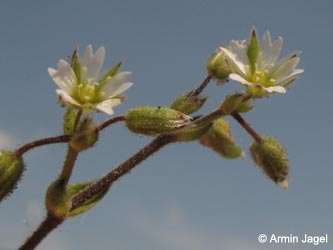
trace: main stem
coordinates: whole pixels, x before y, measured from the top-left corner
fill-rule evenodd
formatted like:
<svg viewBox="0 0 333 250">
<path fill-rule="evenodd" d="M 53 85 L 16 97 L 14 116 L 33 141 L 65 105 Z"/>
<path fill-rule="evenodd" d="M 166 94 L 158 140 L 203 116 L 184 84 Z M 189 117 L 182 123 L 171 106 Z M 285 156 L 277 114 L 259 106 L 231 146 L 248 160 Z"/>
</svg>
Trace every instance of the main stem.
<svg viewBox="0 0 333 250">
<path fill-rule="evenodd" d="M 18 250 L 30 250 L 35 249 L 35 248 L 51 231 L 61 224 L 64 220 L 62 219 L 56 218 L 49 214 L 47 214 L 47 216 L 37 229 L 25 242 Z"/>
<path fill-rule="evenodd" d="M 132 169 L 151 155 L 156 152 L 164 146 L 174 141 L 174 136 L 170 134 L 165 134 L 157 137 L 144 147 L 128 159 L 119 165 L 113 170 L 100 179 L 83 191 L 77 195 L 73 197 L 71 210 L 73 210 L 79 206 L 88 199 L 90 198 L 104 189 L 108 186 L 112 185 L 112 183 L 127 173 Z"/>
</svg>

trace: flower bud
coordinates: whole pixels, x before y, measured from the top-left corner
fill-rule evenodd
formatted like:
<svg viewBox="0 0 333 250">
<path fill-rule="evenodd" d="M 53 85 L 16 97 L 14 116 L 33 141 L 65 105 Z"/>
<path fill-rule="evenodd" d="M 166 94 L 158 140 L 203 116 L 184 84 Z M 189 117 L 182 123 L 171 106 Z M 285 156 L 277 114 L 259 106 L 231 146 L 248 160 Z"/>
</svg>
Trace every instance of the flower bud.
<svg viewBox="0 0 333 250">
<path fill-rule="evenodd" d="M 102 199 L 108 191 L 111 185 L 108 185 L 100 191 L 93 195 L 78 206 L 77 207 L 73 209 L 71 207 L 68 217 L 73 217 L 79 215 L 88 211 L 97 205 L 98 202 L 102 200 Z M 71 184 L 67 186 L 66 191 L 66 198 L 69 202 L 77 195 L 92 184 L 95 182 L 90 181 L 92 182 L 79 183 Z"/>
<path fill-rule="evenodd" d="M 212 149 L 221 156 L 226 158 L 231 159 L 237 158 L 243 156 L 244 154 L 238 145 L 235 144 L 231 132 L 230 126 L 228 122 L 222 118 L 214 121 L 212 126 L 210 128 L 200 139 L 201 144 Z"/>
<path fill-rule="evenodd" d="M 63 179 L 58 179 L 53 182 L 52 182 L 47 191 L 46 195 L 45 204 L 47 211 L 55 217 L 60 219 L 64 219 L 68 216 L 70 207 L 70 205 L 67 199 L 66 192 L 66 186 Z"/>
<path fill-rule="evenodd" d="M 176 110 L 185 114 L 190 114 L 195 112 L 199 110 L 203 105 L 207 99 L 206 97 L 195 96 L 191 96 L 190 93 L 185 93 L 176 98 L 173 102 L 170 108 Z"/>
<path fill-rule="evenodd" d="M 96 131 L 95 126 L 91 118 L 87 117 L 88 118 L 83 119 L 78 126 L 77 130 L 73 136 L 72 137 L 70 143 L 71 147 L 78 152 L 84 151 L 85 150 L 94 146 L 98 139 L 99 134 L 97 130 Z"/>
<path fill-rule="evenodd" d="M 263 136 L 263 142 L 259 143 L 255 141 L 250 145 L 250 152 L 253 159 L 256 164 L 261 167 L 265 174 L 274 182 L 281 185 L 284 189 L 288 188 L 288 182 L 287 182 L 289 167 L 287 156 L 281 144 L 280 144 L 275 140 L 269 137 Z"/>
<path fill-rule="evenodd" d="M 237 93 L 227 96 L 223 103 L 222 102 L 221 108 L 223 112 L 227 115 L 233 113 L 231 112 L 237 111 L 237 110 L 241 105 L 245 97 L 244 94 Z"/>
<path fill-rule="evenodd" d="M 175 131 L 186 126 L 186 124 L 190 122 L 192 118 L 189 116 L 173 109 L 165 107 L 148 107 L 140 107 L 131 109 L 126 115 L 126 125 L 130 131 L 140 134 L 149 135 L 155 135 L 174 132 Z"/>
<path fill-rule="evenodd" d="M 238 107 L 236 111 L 240 113 L 246 113 L 253 109 L 252 100 L 253 99 L 249 99 L 247 100 L 242 102 L 242 104 Z"/>
<path fill-rule="evenodd" d="M 228 81 L 227 80 L 228 77 L 230 73 L 232 73 L 230 68 L 227 62 L 226 63 L 226 58 L 225 54 L 221 49 L 217 49 L 212 56 L 211 56 L 206 65 L 206 70 L 207 68 L 208 73 L 218 80 L 219 84 L 223 84 Z"/>
<path fill-rule="evenodd" d="M 10 151 L 1 151 L 0 154 L 0 201 L 8 195 L 15 189 L 17 184 L 21 177 L 24 170 L 24 165 L 23 160 L 21 156 L 16 156 L 14 152 Z"/>
<path fill-rule="evenodd" d="M 196 140 L 201 138 L 208 130 L 212 125 L 210 122 L 209 124 L 199 125 L 191 125 L 182 129 L 177 132 L 174 133 L 175 136 L 174 141 L 181 142 L 187 142 Z"/>
</svg>

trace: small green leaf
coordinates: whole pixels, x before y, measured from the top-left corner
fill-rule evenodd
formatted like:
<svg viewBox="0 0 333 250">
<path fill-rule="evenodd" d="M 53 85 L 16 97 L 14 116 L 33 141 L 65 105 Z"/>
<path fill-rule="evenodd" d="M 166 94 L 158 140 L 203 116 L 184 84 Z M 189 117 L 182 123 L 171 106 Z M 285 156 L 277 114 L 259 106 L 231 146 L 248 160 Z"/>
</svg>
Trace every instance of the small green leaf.
<svg viewBox="0 0 333 250">
<path fill-rule="evenodd" d="M 258 58 L 259 52 L 259 45 L 257 37 L 255 28 L 253 28 L 251 32 L 250 38 L 247 51 L 247 54 L 249 61 L 252 74 L 256 69 L 256 63 Z"/>
<path fill-rule="evenodd" d="M 119 70 L 121 66 L 122 62 L 120 62 L 118 63 L 105 73 L 101 79 L 99 81 L 98 90 L 102 88 L 108 80 L 114 76 Z"/>
<path fill-rule="evenodd" d="M 88 211 L 96 205 L 104 196 L 108 191 L 110 187 L 111 186 L 107 186 L 107 187 L 98 193 L 94 195 L 79 206 L 69 212 L 68 217 L 73 217 Z M 67 200 L 70 200 L 76 195 L 92 184 L 94 182 L 87 182 L 83 183 L 79 183 L 73 184 L 67 186 L 67 190 L 66 197 L 67 195 Z"/>
<path fill-rule="evenodd" d="M 81 66 L 79 62 L 77 54 L 77 50 L 75 49 L 72 55 L 71 60 L 71 66 L 76 76 L 77 80 L 78 85 L 80 82 L 81 84 Z"/>
</svg>

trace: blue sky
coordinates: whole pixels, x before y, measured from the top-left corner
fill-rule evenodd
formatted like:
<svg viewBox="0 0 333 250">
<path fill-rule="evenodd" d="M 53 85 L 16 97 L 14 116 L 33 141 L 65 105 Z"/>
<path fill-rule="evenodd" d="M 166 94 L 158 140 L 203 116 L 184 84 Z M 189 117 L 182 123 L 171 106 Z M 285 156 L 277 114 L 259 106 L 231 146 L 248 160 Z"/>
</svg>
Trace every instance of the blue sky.
<svg viewBox="0 0 333 250">
<path fill-rule="evenodd" d="M 106 67 L 122 60 L 124 70 L 132 71 L 134 85 L 126 94 L 128 99 L 114 111 L 123 115 L 130 107 L 146 105 L 170 105 L 173 98 L 197 85 L 205 76 L 205 63 L 213 51 L 222 44 L 226 44 L 232 39 L 245 39 L 254 24 L 260 36 L 269 29 L 273 37 L 282 36 L 284 40 L 282 55 L 299 48 L 302 52 L 299 67 L 306 70 L 285 95 L 275 95 L 270 98 L 256 101 L 254 110 L 245 116 L 258 132 L 277 138 L 287 149 L 291 170 L 288 190 L 284 190 L 270 182 L 251 161 L 250 156 L 237 160 L 225 160 L 197 143 L 179 144 L 164 148 L 114 185 L 110 193 L 96 208 L 82 216 L 69 220 L 47 238 L 38 249 L 74 250 L 79 249 L 159 249 L 163 250 L 236 249 L 313 249 L 312 245 L 293 244 L 283 245 L 270 244 L 260 245 L 256 237 L 261 234 L 301 235 L 305 233 L 315 235 L 327 234 L 333 237 L 333 203 L 331 197 L 333 169 L 331 161 L 333 136 L 330 128 L 333 121 L 331 113 L 333 86 L 331 82 L 332 64 L 332 0 L 308 1 L 294 0 L 266 1 L 262 0 L 214 1 L 195 0 L 191 1 L 127 1 L 100 1 L 1 1 L 0 8 L 0 59 L 1 81 L 0 104 L 0 148 L 14 148 L 21 144 L 38 138 L 61 134 L 63 110 L 57 103 L 56 86 L 47 74 L 47 67 L 55 67 L 60 58 L 67 58 L 78 45 L 83 48 L 90 44 L 97 48 L 103 45 L 106 49 Z M 0 249 L 16 249 L 20 243 L 38 224 L 44 214 L 43 199 L 47 185 L 59 174 L 65 151 L 64 145 L 54 145 L 37 149 L 25 155 L 27 169 L 17 191 L 0 206 Z M 104 132 L 95 148 L 80 155 L 73 177 L 72 182 L 84 181 L 101 176 L 147 143 L 151 139 L 131 134 L 120 123 Z M 205 92 L 209 99 L 202 112 L 208 112 L 216 107 L 228 93 L 242 88 L 235 82 L 219 88 L 213 82 Z M 246 153 L 251 138 L 230 118 L 236 140 Z M 331 242 L 316 249 L 333 249 Z M 95 118 L 100 121 L 107 119 L 106 115 L 99 115 Z"/>
</svg>

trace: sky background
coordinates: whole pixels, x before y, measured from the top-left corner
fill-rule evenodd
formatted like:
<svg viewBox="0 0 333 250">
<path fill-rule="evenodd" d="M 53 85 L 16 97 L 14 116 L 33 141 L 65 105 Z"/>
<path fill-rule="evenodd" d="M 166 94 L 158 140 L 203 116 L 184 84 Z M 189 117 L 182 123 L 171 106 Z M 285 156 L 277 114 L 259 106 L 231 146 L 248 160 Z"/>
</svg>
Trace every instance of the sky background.
<svg viewBox="0 0 333 250">
<path fill-rule="evenodd" d="M 213 1 L 196 0 L 188 1 L 173 0 L 163 1 L 150 0 L 132 1 L 127 0 L 27 1 L 10 0 L 0 2 L 0 70 L 1 74 L 0 107 L 0 148 L 13 148 L 35 139 L 61 134 L 64 109 L 57 104 L 56 87 L 48 75 L 47 67 L 55 67 L 60 58 L 67 59 L 78 45 L 82 50 L 90 43 L 96 49 L 103 45 L 106 49 L 105 68 L 123 60 L 123 69 L 134 72 L 131 81 L 135 84 L 126 94 L 128 99 L 114 111 L 120 116 L 132 107 L 145 105 L 168 106 L 176 96 L 197 86 L 205 76 L 205 63 L 215 48 L 234 39 L 245 39 L 254 24 L 260 36 L 269 29 L 273 37 L 282 36 L 284 40 L 282 55 L 297 49 L 302 51 L 299 67 L 306 70 L 285 95 L 275 95 L 270 98 L 256 101 L 254 110 L 244 116 L 258 132 L 278 139 L 286 148 L 290 162 L 289 190 L 285 190 L 273 184 L 252 162 L 249 156 L 235 160 L 226 160 L 196 142 L 167 146 L 112 186 L 111 192 L 94 209 L 83 215 L 69 220 L 51 234 L 37 249 L 42 250 L 131 249 L 196 250 L 309 249 L 315 249 L 312 244 L 260 244 L 257 240 L 258 234 L 295 235 L 302 237 L 304 233 L 311 235 L 329 234 L 329 244 L 317 245 L 316 249 L 333 249 L 332 155 L 332 80 L 333 2 L 328 0 L 314 1 L 288 0 L 270 1 L 263 0 Z M 39 148 L 24 155 L 27 169 L 15 193 L 0 205 L 0 250 L 14 250 L 34 230 L 45 214 L 43 202 L 45 191 L 51 181 L 55 179 L 60 171 L 65 152 L 65 145 L 52 145 Z M 80 155 L 71 181 L 76 182 L 94 179 L 108 172 L 148 142 L 150 138 L 132 134 L 120 123 L 103 132 L 96 147 Z M 212 82 L 204 92 L 209 98 L 201 113 L 215 109 L 228 93 L 243 88 L 233 81 L 220 88 Z M 228 119 L 232 126 L 235 139 L 246 153 L 252 138 L 232 120 Z M 98 114 L 95 119 L 102 121 L 108 119 L 106 115 Z"/>
</svg>

